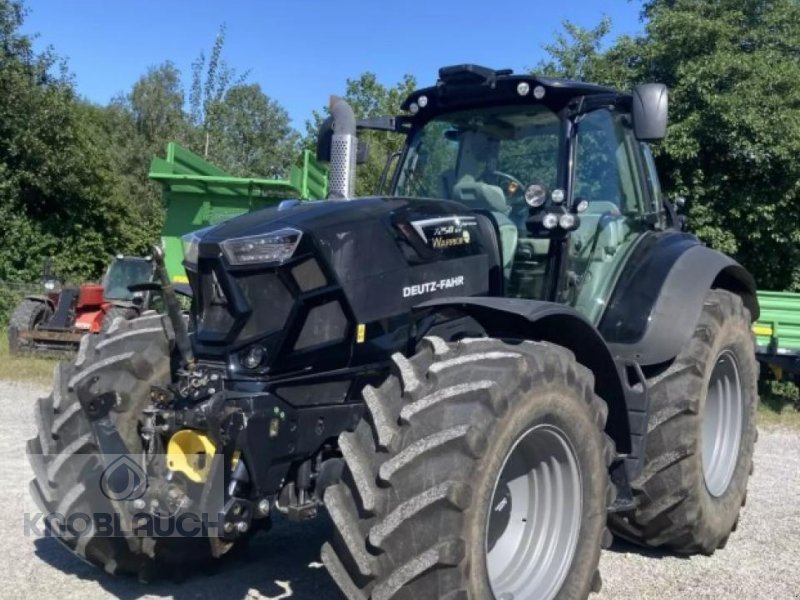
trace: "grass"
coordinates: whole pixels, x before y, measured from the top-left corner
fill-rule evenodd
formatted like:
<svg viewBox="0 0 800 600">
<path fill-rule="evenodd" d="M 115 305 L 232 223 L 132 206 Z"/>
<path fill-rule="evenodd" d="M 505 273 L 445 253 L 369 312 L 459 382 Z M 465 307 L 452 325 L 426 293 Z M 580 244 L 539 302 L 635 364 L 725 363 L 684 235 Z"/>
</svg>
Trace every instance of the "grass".
<svg viewBox="0 0 800 600">
<path fill-rule="evenodd" d="M 786 427 L 800 430 L 800 411 L 793 407 L 791 403 L 785 398 L 772 394 L 768 391 L 762 389 L 758 414 L 758 423 L 761 425 L 777 427 Z"/>
<path fill-rule="evenodd" d="M 38 384 L 47 387 L 52 383 L 53 369 L 59 360 L 55 358 L 41 357 L 30 355 L 13 356 L 9 355 L 7 335 L 3 330 L 0 334 L 0 380 L 15 381 Z"/>
<path fill-rule="evenodd" d="M 800 411 L 788 406 L 780 411 L 774 410 L 763 404 L 759 406 L 758 417 L 758 421 L 759 425 L 770 427 L 790 428 L 800 430 Z"/>
<path fill-rule="evenodd" d="M 51 385 L 54 366 L 59 359 L 31 355 L 13 356 L 9 355 L 6 331 L 1 331 L 0 336 L 0 380 L 27 382 L 47 387 Z M 758 412 L 758 421 L 760 425 L 771 427 L 786 427 L 800 430 L 800 412 L 781 398 L 762 391 L 761 401 Z"/>
</svg>

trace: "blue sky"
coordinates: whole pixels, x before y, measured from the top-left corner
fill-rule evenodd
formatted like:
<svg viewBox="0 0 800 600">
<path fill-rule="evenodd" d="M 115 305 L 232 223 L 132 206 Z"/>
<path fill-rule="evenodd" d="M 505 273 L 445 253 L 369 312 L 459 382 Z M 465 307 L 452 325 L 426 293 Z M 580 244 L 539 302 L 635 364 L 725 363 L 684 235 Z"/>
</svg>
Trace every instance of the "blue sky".
<svg viewBox="0 0 800 600">
<path fill-rule="evenodd" d="M 612 36 L 639 31 L 640 2 L 628 0 L 566 0 L 562 2 L 519 0 L 441 0 L 393 2 L 360 0 L 227 0 L 26 0 L 30 11 L 24 31 L 39 34 L 37 46 L 52 45 L 60 55 L 66 57 L 81 94 L 94 102 L 105 103 L 118 93 L 127 91 L 147 67 L 170 59 L 181 69 L 187 86 L 192 62 L 202 50 L 209 50 L 221 22 L 228 25 L 224 58 L 239 71 L 250 70 L 249 81 L 260 83 L 265 92 L 284 106 L 300 131 L 312 110 L 325 104 L 330 93 L 342 93 L 345 80 L 368 70 L 375 72 L 386 85 L 399 81 L 405 72 L 414 74 L 421 85 L 434 83 L 439 66 L 469 62 L 518 70 L 534 66 L 543 53 L 541 46 L 551 41 L 565 18 L 587 27 L 596 25 L 605 13 L 613 19 Z"/>
</svg>

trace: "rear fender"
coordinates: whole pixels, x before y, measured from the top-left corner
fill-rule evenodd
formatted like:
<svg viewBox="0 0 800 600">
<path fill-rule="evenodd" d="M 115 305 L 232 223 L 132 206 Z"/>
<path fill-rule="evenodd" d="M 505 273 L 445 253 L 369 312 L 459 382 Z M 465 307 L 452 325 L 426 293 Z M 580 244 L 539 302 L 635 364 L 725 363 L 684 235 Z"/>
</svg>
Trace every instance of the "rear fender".
<svg viewBox="0 0 800 600">
<path fill-rule="evenodd" d="M 597 328 L 617 358 L 643 365 L 658 365 L 671 360 L 678 355 L 692 335 L 701 313 L 706 295 L 711 288 L 725 289 L 739 295 L 754 321 L 759 317 L 759 310 L 755 283 L 751 275 L 732 258 L 700 244 L 697 239 L 687 234 L 680 234 L 673 237 L 663 238 L 650 245 L 647 254 L 634 258 L 626 268 L 610 299 L 608 307 Z"/>
<path fill-rule="evenodd" d="M 567 348 L 574 353 L 577 361 L 591 370 L 595 378 L 595 391 L 607 403 L 609 410 L 606 430 L 616 443 L 618 451 L 622 453 L 632 452 L 631 429 L 627 412 L 628 396 L 637 392 L 626 384 L 625 365 L 617 365 L 609 349 L 596 329 L 579 313 L 570 307 L 553 303 L 524 299 L 493 297 L 457 297 L 427 301 L 415 307 L 418 317 L 445 310 L 455 310 L 477 322 L 488 336 L 504 339 L 547 341 Z"/>
</svg>

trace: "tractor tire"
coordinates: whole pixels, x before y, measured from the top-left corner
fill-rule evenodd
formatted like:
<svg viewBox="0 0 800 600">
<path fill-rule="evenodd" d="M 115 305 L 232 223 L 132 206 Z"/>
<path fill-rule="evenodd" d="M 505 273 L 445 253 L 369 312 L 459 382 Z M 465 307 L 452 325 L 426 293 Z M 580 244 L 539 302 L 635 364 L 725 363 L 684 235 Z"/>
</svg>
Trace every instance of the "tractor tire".
<svg viewBox="0 0 800 600">
<path fill-rule="evenodd" d="M 701 315 L 692 337 L 668 369 L 648 382 L 650 397 L 650 414 L 643 472 L 632 484 L 637 508 L 633 513 L 612 516 L 610 523 L 615 534 L 641 545 L 664 548 L 680 554 L 710 554 L 726 545 L 729 536 L 737 527 L 741 507 L 745 504 L 748 479 L 753 469 L 753 451 L 757 436 L 756 423 L 758 366 L 756 362 L 750 315 L 738 295 L 722 290 L 712 290 L 707 294 Z"/>
<path fill-rule="evenodd" d="M 601 547 L 613 539 L 606 527 L 606 512 L 614 497 L 607 470 L 615 455 L 613 443 L 603 432 L 608 407 L 593 393 L 593 376 L 565 349 L 551 344 L 526 342 L 514 346 L 488 337 L 449 344 L 439 338 L 426 338 L 412 359 L 395 354 L 391 374 L 378 389 L 367 385 L 363 392 L 367 416 L 354 429 L 338 438 L 346 467 L 341 481 L 325 490 L 324 502 L 336 528 L 333 540 L 322 547 L 322 561 L 348 600 L 507 599 L 583 599 L 601 587 L 598 566 Z"/>
<path fill-rule="evenodd" d="M 107 331 L 118 317 L 125 321 L 132 320 L 139 316 L 139 311 L 135 308 L 128 306 L 118 306 L 112 305 L 107 311 L 104 316 L 101 325 L 101 332 Z"/>
<path fill-rule="evenodd" d="M 33 346 L 29 341 L 20 339 L 19 334 L 20 331 L 33 331 L 39 325 L 51 317 L 53 313 L 51 308 L 46 302 L 30 299 L 25 299 L 14 310 L 9 320 L 8 329 L 8 334 L 9 350 L 10 354 L 15 355 L 32 348 Z"/>
<path fill-rule="evenodd" d="M 145 581 L 165 567 L 177 568 L 183 562 L 199 561 L 208 554 L 209 539 L 135 537 L 127 534 L 116 536 L 98 535 L 94 522 L 78 531 L 65 525 L 65 515 L 129 515 L 123 501 L 111 500 L 93 488 L 104 467 L 98 442 L 78 398 L 79 391 L 94 397 L 109 391 L 118 393 L 119 401 L 110 413 L 112 422 L 133 455 L 143 452 L 138 421 L 144 407 L 149 403 L 151 386 L 168 384 L 170 377 L 170 355 L 174 340 L 171 328 L 162 315 L 149 315 L 130 321 L 117 321 L 107 332 L 83 338 L 76 359 L 59 363 L 55 368 L 53 392 L 46 398 L 40 399 L 35 410 L 39 434 L 27 442 L 28 458 L 35 476 L 30 485 L 30 493 L 45 517 L 47 532 L 82 559 L 112 574 L 135 574 Z"/>
</svg>

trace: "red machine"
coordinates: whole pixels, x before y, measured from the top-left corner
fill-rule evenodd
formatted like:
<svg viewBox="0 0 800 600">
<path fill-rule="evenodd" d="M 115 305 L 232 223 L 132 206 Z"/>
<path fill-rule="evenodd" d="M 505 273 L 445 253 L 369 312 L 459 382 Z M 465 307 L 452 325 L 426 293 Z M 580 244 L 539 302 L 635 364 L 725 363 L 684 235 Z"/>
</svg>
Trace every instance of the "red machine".
<svg viewBox="0 0 800 600">
<path fill-rule="evenodd" d="M 109 326 L 116 317 L 133 318 L 149 306 L 151 292 L 130 292 L 129 286 L 153 281 L 153 264 L 150 258 L 117 256 L 112 262 L 103 280 L 103 285 L 89 283 L 76 287 L 64 287 L 60 289 L 56 280 L 46 272 L 45 279 L 46 294 L 27 296 L 15 309 L 10 319 L 8 332 L 9 348 L 12 354 L 28 350 L 64 351 L 76 349 L 82 337 L 88 333 L 98 333 Z"/>
<path fill-rule="evenodd" d="M 80 286 L 76 305 L 74 329 L 96 333 L 101 330 L 102 323 L 107 311 L 112 305 L 104 300 L 103 288 L 101 285 L 93 284 L 85 284 Z"/>
</svg>

